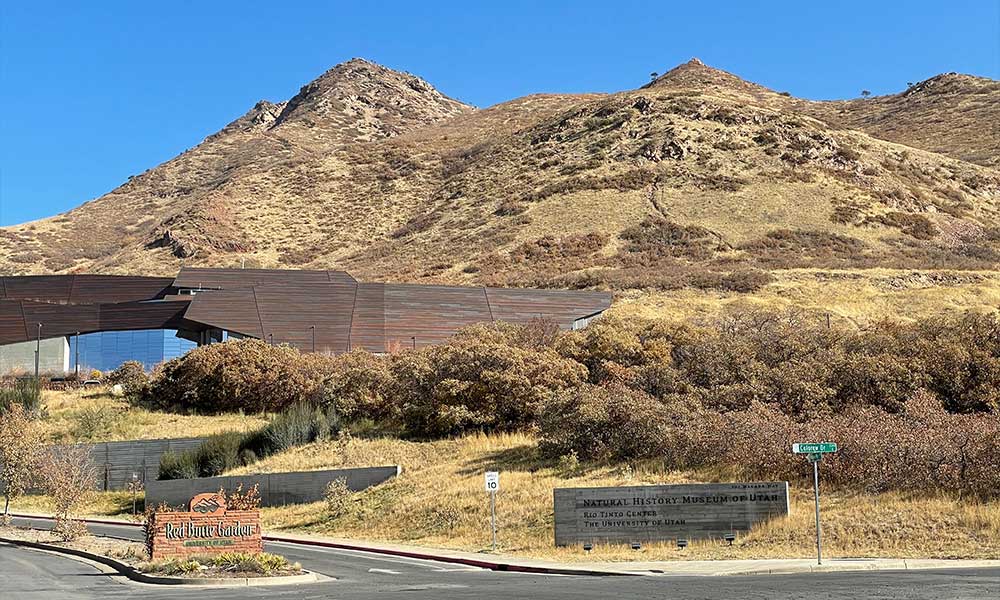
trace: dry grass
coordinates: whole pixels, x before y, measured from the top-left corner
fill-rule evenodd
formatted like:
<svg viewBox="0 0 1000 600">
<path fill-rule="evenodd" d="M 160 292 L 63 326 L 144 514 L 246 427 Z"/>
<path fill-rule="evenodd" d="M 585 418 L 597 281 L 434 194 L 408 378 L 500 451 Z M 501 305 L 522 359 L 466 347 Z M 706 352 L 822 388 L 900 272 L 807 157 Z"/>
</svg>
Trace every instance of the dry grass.
<svg viewBox="0 0 1000 600">
<path fill-rule="evenodd" d="M 48 439 L 57 442 L 85 442 L 192 437 L 205 436 L 226 431 L 246 431 L 260 426 L 268 422 L 264 417 L 236 414 L 213 416 L 189 415 L 151 411 L 131 406 L 125 401 L 112 397 L 103 389 L 82 389 L 66 391 L 44 391 L 43 396 L 44 414 L 43 423 Z"/>
<path fill-rule="evenodd" d="M 495 468 L 502 472 L 502 490 L 498 496 L 501 550 L 510 554 L 567 561 L 588 560 L 636 560 L 636 553 L 623 546 L 599 546 L 588 556 L 579 548 L 554 548 L 552 525 L 552 489 L 558 487 L 654 484 L 727 479 L 724 473 L 666 471 L 655 461 L 626 465 L 567 467 L 537 457 L 534 438 L 526 434 L 477 435 L 451 440 L 418 443 L 389 439 L 355 440 L 311 445 L 270 458 L 240 472 L 301 470 L 400 463 L 405 470 L 399 479 L 356 495 L 344 517 L 328 519 L 323 503 L 263 509 L 265 527 L 361 539 L 409 543 L 471 551 L 485 551 L 489 544 L 489 513 L 487 497 L 482 490 L 482 472 Z M 914 497 L 898 494 L 862 495 L 840 490 L 824 491 L 824 522 L 827 552 L 830 556 L 1000 558 L 1000 505 L 970 503 L 946 496 Z M 812 493 L 808 483 L 792 484 L 792 515 L 770 523 L 741 538 L 732 548 L 720 543 L 696 543 L 681 553 L 669 544 L 648 544 L 641 553 L 642 560 L 809 557 L 813 551 Z"/>
<path fill-rule="evenodd" d="M 268 529 L 471 551 L 489 550 L 489 505 L 482 487 L 482 472 L 493 469 L 501 470 L 501 491 L 497 497 L 500 549 L 505 554 L 570 562 L 583 561 L 780 558 L 809 557 L 814 553 L 812 491 L 808 482 L 792 482 L 791 516 L 765 524 L 739 539 L 732 548 L 721 542 L 695 542 L 682 552 L 669 543 L 646 544 L 638 554 L 623 545 L 599 545 L 588 555 L 578 547 L 558 548 L 553 546 L 552 490 L 557 487 L 636 485 L 728 480 L 726 472 L 667 472 L 657 460 L 615 465 L 570 465 L 538 458 L 533 437 L 526 434 L 481 435 L 431 442 L 412 442 L 393 439 L 354 439 L 308 445 L 270 458 L 232 473 L 269 472 L 396 464 L 404 466 L 400 478 L 352 496 L 342 517 L 329 518 L 324 502 L 263 509 L 262 520 Z M 824 550 L 829 557 L 975 558 L 1000 559 L 1000 504 L 967 501 L 943 495 L 915 496 L 896 493 L 869 495 L 834 489 L 823 489 Z M 95 516 L 130 515 L 132 497 L 128 492 L 92 493 L 80 513 Z M 53 504 L 47 497 L 27 496 L 13 504 L 13 511 L 50 512 Z"/>
<path fill-rule="evenodd" d="M 882 269 L 850 270 L 797 269 L 771 272 L 776 281 L 751 295 L 687 289 L 665 292 L 632 291 L 619 294 L 611 312 L 620 315 L 631 315 L 653 318 L 685 319 L 713 317 L 723 312 L 743 307 L 782 309 L 797 309 L 830 314 L 834 319 L 860 326 L 882 319 L 917 319 L 967 311 L 994 311 L 1000 304 L 1000 277 L 993 271 L 956 272 Z"/>
<path fill-rule="evenodd" d="M 132 510 L 132 493 L 125 491 L 115 491 L 113 492 L 97 492 L 86 495 L 74 516 L 88 516 L 92 517 L 109 516 L 131 516 Z M 55 509 L 55 504 L 51 497 L 40 495 L 25 495 L 11 502 L 11 512 L 46 514 L 52 514 Z M 142 517 L 144 495 L 139 492 L 136 497 L 138 518 Z"/>
</svg>

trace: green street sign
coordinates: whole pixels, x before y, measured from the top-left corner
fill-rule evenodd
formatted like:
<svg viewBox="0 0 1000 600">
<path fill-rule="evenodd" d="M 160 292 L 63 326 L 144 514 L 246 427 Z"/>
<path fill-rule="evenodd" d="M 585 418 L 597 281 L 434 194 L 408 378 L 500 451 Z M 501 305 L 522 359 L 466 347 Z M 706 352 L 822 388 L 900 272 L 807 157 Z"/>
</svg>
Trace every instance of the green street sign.
<svg viewBox="0 0 1000 600">
<path fill-rule="evenodd" d="M 832 453 L 836 452 L 838 448 L 836 443 L 826 442 L 821 443 L 797 443 L 793 444 L 792 449 L 793 453 L 800 454 L 813 454 Z"/>
</svg>

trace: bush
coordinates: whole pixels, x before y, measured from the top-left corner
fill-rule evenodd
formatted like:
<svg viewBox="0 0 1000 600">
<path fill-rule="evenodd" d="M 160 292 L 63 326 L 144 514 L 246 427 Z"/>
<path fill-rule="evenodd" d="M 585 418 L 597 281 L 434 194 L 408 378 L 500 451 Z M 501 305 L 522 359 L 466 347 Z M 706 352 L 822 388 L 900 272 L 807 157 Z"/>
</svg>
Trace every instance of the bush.
<svg viewBox="0 0 1000 600">
<path fill-rule="evenodd" d="M 543 403 L 557 391 L 578 385 L 585 379 L 585 371 L 581 365 L 561 357 L 552 349 L 536 351 L 515 348 L 489 340 L 462 338 L 448 344 L 400 354 L 392 361 L 395 374 L 394 391 L 400 403 L 401 416 L 406 433 L 418 437 L 436 437 L 459 434 L 468 431 L 513 431 L 535 423 Z"/>
<path fill-rule="evenodd" d="M 318 441 L 325 441 L 336 435 L 340 430 L 339 421 L 334 410 L 326 410 L 303 403 L 294 406 L 272 419 L 268 424 L 258 431 L 247 435 L 240 441 L 239 452 L 252 452 L 254 457 L 260 459 L 299 446 Z"/>
<path fill-rule="evenodd" d="M 10 387 L 0 386 L 0 416 L 7 412 L 11 406 L 17 404 L 31 414 L 38 414 L 41 408 L 41 388 L 37 381 L 33 379 L 16 379 Z"/>
<path fill-rule="evenodd" d="M 360 419 L 370 419 L 376 421 L 394 421 L 397 417 L 397 406 L 391 399 L 393 377 L 387 357 L 376 356 L 366 351 L 358 350 L 337 357 L 331 366 L 332 373 L 323 382 L 318 398 L 321 404 L 329 407 L 346 422 L 354 422 Z"/>
<path fill-rule="evenodd" d="M 331 359 L 318 355 L 303 355 L 297 350 L 288 346 L 273 346 L 255 338 L 202 346 L 164 364 L 155 374 L 148 390 L 143 396 L 146 402 L 165 407 L 179 407 L 209 414 L 240 411 L 253 412 L 277 412 L 314 397 L 330 367 Z"/>
<path fill-rule="evenodd" d="M 306 404 L 299 404 L 278 415 L 262 428 L 249 433 L 229 432 L 213 435 L 197 447 L 180 453 L 168 452 L 161 457 L 158 475 L 158 479 L 182 479 L 217 476 L 233 469 L 251 464 L 262 458 L 305 444 L 329 439 L 340 431 L 339 421 L 334 413 Z"/>
<path fill-rule="evenodd" d="M 840 447 L 838 452 L 825 458 L 823 464 L 824 478 L 834 484 L 874 493 L 890 490 L 951 492 L 983 498 L 1000 497 L 1000 418 L 996 415 L 958 415 L 948 413 L 932 395 L 921 392 L 908 402 L 904 412 L 893 414 L 874 407 L 865 407 L 799 424 L 778 411 L 759 405 L 747 411 L 728 415 L 714 437 L 720 441 L 706 463 L 734 467 L 740 476 L 750 478 L 781 478 L 808 477 L 811 471 L 808 463 L 787 451 L 792 442 L 804 440 L 836 441 Z"/>
<path fill-rule="evenodd" d="M 617 383 L 606 385 L 587 385 L 580 389 L 565 391 L 547 405 L 540 421 L 540 450 L 545 456 L 556 457 L 572 456 L 586 460 L 612 460 L 616 461 L 660 457 L 666 458 L 671 465 L 680 466 L 688 462 L 687 452 L 699 413 L 697 405 L 678 397 L 664 403 L 644 393 Z"/>
<path fill-rule="evenodd" d="M 574 453 L 577 457 L 586 460 L 625 460 L 659 455 L 670 441 L 670 424 L 660 403 L 654 398 L 618 384 L 604 386 L 589 386 L 564 392 L 547 405 L 540 421 L 540 450 L 545 456 L 558 457 Z"/>
<path fill-rule="evenodd" d="M 97 472 L 88 449 L 83 446 L 53 446 L 43 453 L 38 464 L 38 475 L 41 487 L 47 495 L 51 496 L 55 505 L 56 533 L 66 540 L 74 539 L 87 531 L 85 527 L 71 518 L 76 509 L 94 489 Z"/>
<path fill-rule="evenodd" d="M 74 436 L 81 440 L 95 440 L 109 437 L 120 428 L 124 417 L 123 409 L 117 406 L 102 404 L 81 408 L 75 416 L 75 425 L 73 429 Z"/>
<path fill-rule="evenodd" d="M 240 456 L 245 434 L 237 432 L 228 432 L 213 435 L 196 448 L 178 453 L 168 452 L 161 457 L 158 479 L 168 479 L 212 477 L 243 465 Z"/>
<path fill-rule="evenodd" d="M 149 378 L 146 373 L 143 364 L 138 361 L 127 361 L 109 374 L 105 379 L 105 383 L 110 386 L 121 385 L 126 397 L 133 399 L 140 399 L 149 385 Z"/>
<path fill-rule="evenodd" d="M 338 478 L 329 482 L 324 493 L 324 499 L 329 516 L 334 519 L 341 517 L 347 512 L 353 493 L 348 486 L 345 478 Z"/>
</svg>

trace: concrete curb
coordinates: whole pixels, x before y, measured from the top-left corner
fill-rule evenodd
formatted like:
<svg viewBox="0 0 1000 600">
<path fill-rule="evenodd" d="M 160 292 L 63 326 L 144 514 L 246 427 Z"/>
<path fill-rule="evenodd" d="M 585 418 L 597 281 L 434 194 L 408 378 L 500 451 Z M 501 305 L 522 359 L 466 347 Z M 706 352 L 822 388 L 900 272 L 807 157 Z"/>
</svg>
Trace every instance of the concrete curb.
<svg viewBox="0 0 1000 600">
<path fill-rule="evenodd" d="M 567 565 L 535 565 L 523 563 L 474 558 L 430 550 L 397 548 L 304 537 L 290 537 L 277 534 L 263 534 L 263 541 L 353 551 L 469 566 L 488 570 L 538 574 L 590 576 L 689 576 L 693 577 L 724 576 L 782 575 L 804 573 L 859 572 L 1000 567 L 1000 562 L 979 560 L 951 561 L 944 559 L 881 559 L 882 565 L 875 562 L 838 564 L 838 560 L 850 561 L 867 559 L 831 559 L 832 563 L 821 565 L 796 565 L 778 564 L 781 560 L 762 560 L 759 567 L 706 570 L 670 570 L 671 566 L 683 567 L 686 561 L 666 561 L 659 563 L 646 563 L 656 568 L 643 569 L 632 563 L 624 562 L 619 565 L 606 563 L 587 568 L 586 564 L 578 568 Z M 107 519 L 79 519 L 88 523 L 121 526 L 142 527 L 139 523 Z M 14 517 L 53 520 L 49 515 L 10 514 Z"/>
<path fill-rule="evenodd" d="M 240 578 L 184 578 L 149 575 L 141 572 L 129 565 L 105 556 L 81 550 L 37 542 L 0 537 L 0 542 L 64 555 L 90 563 L 97 563 L 131 580 L 147 584 L 185 586 L 235 587 L 289 585 L 317 582 L 319 579 L 315 573 L 307 571 L 299 575 L 268 577 Z"/>
<path fill-rule="evenodd" d="M 496 571 L 515 572 L 535 574 L 575 575 L 590 576 L 637 576 L 642 574 L 617 571 L 594 570 L 585 568 L 557 567 L 548 567 L 498 562 L 460 557 L 388 548 L 376 547 L 319 540 L 283 537 L 279 535 L 264 535 L 263 539 L 267 541 L 309 546 L 322 547 L 417 559 L 476 567 Z"/>
<path fill-rule="evenodd" d="M 547 567 L 499 562 L 436 554 L 425 552 L 417 552 L 404 550 L 308 539 L 290 538 L 278 535 L 264 534 L 261 538 L 266 542 L 275 542 L 364 552 L 368 553 L 424 560 L 475 567 L 489 570 L 538 574 L 601 576 L 635 576 L 643 574 L 580 568 Z M 121 526 L 142 527 L 142 524 L 126 521 L 84 518 L 79 520 L 88 523 Z M 52 520 L 51 516 L 46 515 L 11 513 L 12 517 L 20 518 Z"/>
</svg>

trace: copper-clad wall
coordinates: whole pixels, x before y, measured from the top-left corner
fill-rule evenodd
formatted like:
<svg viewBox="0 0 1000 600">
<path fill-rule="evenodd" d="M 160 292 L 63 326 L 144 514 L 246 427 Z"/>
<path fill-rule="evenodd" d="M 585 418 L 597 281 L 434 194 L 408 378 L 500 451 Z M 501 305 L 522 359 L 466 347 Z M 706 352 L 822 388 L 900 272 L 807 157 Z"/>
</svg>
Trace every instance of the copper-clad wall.
<svg viewBox="0 0 1000 600">
<path fill-rule="evenodd" d="M 109 302 L 126 302 L 160 298 L 167 292 L 173 283 L 173 279 L 167 278 L 100 275 L 56 275 L 54 276 L 16 276 L 0 277 L 0 299 L 25 300 L 65 304 L 93 304 Z"/>
<path fill-rule="evenodd" d="M 72 276 L 10 276 L 2 278 L 2 287 L 3 297 L 10 300 L 41 300 L 53 302 L 68 302 L 72 286 Z"/>
<path fill-rule="evenodd" d="M 47 302 L 17 301 L 0 301 L 0 345 L 35 339 L 38 334 L 37 324 L 42 324 L 41 335 L 43 339 L 72 335 L 76 333 L 152 329 L 174 329 L 180 327 L 187 302 L 142 302 L 91 304 L 56 304 Z"/>
<path fill-rule="evenodd" d="M 361 349 L 379 353 L 387 351 L 385 343 L 385 283 L 359 283 L 354 304 L 350 340 L 350 349 Z"/>
<path fill-rule="evenodd" d="M 315 334 L 315 351 L 326 353 L 342 353 L 347 351 L 348 347 L 356 283 L 301 284 L 284 287 L 257 286 L 254 290 L 264 330 L 264 338 L 275 343 L 287 343 L 304 350 L 313 350 L 313 334 Z"/>
<path fill-rule="evenodd" d="M 264 337 L 260 316 L 258 311 L 253 289 L 222 290 L 198 293 L 193 297 L 189 308 L 185 314 L 186 319 L 195 323 L 258 338 Z"/>
<path fill-rule="evenodd" d="M 0 344 L 12 343 L 28 340 L 28 335 L 25 325 L 21 303 L 17 301 L 0 300 Z"/>
<path fill-rule="evenodd" d="M 342 271 L 317 271 L 270 269 L 224 269 L 183 267 L 174 282 L 177 287 L 195 289 L 227 289 L 248 288 L 256 286 L 281 286 L 303 284 L 339 283 L 343 284 L 356 283 L 353 277 Z"/>
<path fill-rule="evenodd" d="M 40 302 L 22 301 L 22 308 L 29 338 L 34 338 L 37 334 L 37 324 L 42 323 L 42 338 L 48 338 L 74 334 L 78 331 L 83 332 L 93 332 L 101 329 L 99 305 L 65 305 Z"/>
<path fill-rule="evenodd" d="M 507 288 L 487 288 L 486 291 L 495 319 L 516 323 L 526 323 L 536 318 L 545 318 L 556 322 L 564 329 L 570 328 L 576 320 L 604 311 L 609 307 L 612 299 L 610 293 L 551 290 L 517 289 Z"/>
<path fill-rule="evenodd" d="M 72 287 L 70 302 L 79 304 L 86 303 L 119 303 L 155 299 L 164 297 L 173 285 L 173 278 L 134 277 L 95 275 L 75 275 Z"/>
<path fill-rule="evenodd" d="M 181 326 L 183 316 L 187 308 L 187 302 L 158 301 L 156 302 L 139 302 L 104 304 L 100 305 L 100 321 L 99 330 L 104 331 L 136 330 L 151 329 L 177 329 Z"/>
<path fill-rule="evenodd" d="M 98 331 L 154 329 L 182 329 L 191 334 L 213 328 L 320 352 L 339 353 L 361 348 L 377 353 L 441 343 L 460 329 L 476 323 L 503 321 L 525 323 L 539 317 L 555 320 L 563 329 L 610 307 L 611 295 L 600 292 L 512 289 L 402 284 L 360 283 L 343 271 L 319 271 L 183 268 L 176 279 L 90 275 L 0 277 L 0 344 L 24 341 L 37 335 L 37 323 L 43 323 L 42 338 Z"/>
<path fill-rule="evenodd" d="M 461 328 L 472 324 L 493 321 L 484 288 L 398 284 L 385 284 L 385 343 L 388 351 L 414 346 L 419 347 L 441 343 Z"/>
</svg>

